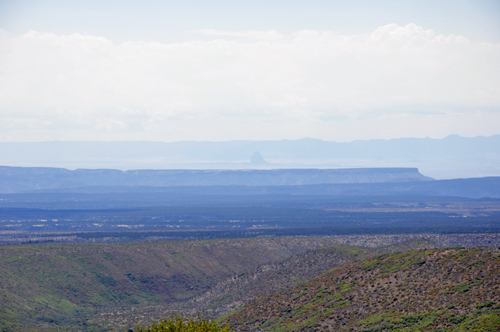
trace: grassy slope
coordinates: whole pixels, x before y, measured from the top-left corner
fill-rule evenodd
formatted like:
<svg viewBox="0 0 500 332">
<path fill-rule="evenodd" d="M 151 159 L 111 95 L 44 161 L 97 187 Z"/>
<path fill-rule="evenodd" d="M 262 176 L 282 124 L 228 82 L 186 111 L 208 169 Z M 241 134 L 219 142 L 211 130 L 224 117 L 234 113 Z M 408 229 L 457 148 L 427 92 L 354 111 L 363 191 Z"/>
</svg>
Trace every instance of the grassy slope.
<svg viewBox="0 0 500 332">
<path fill-rule="evenodd" d="M 217 240 L 184 242 L 109 244 L 83 244 L 6 246 L 0 247 L 0 329 L 23 329 L 30 326 L 43 327 L 71 325 L 94 331 L 98 326 L 87 326 L 87 317 L 106 308 L 135 305 L 149 305 L 157 303 L 167 303 L 185 299 L 204 292 L 220 281 L 263 264 L 277 262 L 293 254 L 329 244 L 329 239 L 280 238 L 272 239 L 254 239 Z"/>
<path fill-rule="evenodd" d="M 458 331 L 464 330 L 493 331 L 500 330 L 500 249 L 475 248 L 471 249 L 422 250 L 386 255 L 359 262 L 353 262 L 331 270 L 307 283 L 299 285 L 291 289 L 258 298 L 221 321 L 230 324 L 232 330 L 243 331 L 261 330 L 280 331 L 399 331 L 429 331 L 439 329 Z"/>
</svg>

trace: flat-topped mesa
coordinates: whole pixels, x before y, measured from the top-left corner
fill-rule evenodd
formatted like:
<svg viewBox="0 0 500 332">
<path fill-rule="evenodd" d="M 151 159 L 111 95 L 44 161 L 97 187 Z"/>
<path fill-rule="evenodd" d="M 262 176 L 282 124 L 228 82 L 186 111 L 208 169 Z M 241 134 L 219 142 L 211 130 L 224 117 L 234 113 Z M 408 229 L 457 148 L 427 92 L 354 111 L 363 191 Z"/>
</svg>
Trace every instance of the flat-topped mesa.
<svg viewBox="0 0 500 332">
<path fill-rule="evenodd" d="M 84 169 L 70 170 L 59 168 L 0 167 L 0 192 L 15 192 L 31 190 L 66 188 L 71 188 L 83 186 L 187 186 L 224 186 L 231 185 L 254 186 L 271 186 L 294 185 L 352 183 L 372 183 L 428 181 L 432 179 L 419 173 L 417 168 L 362 168 L 340 169 L 285 169 L 263 170 L 132 170 L 126 171 L 107 169 Z"/>
<path fill-rule="evenodd" d="M 256 186 L 271 186 L 294 185 L 349 183 L 407 182 L 414 181 L 427 181 L 432 179 L 424 176 L 415 168 L 365 168 L 361 169 L 285 169 L 263 170 L 149 170 L 125 171 L 123 177 L 128 182 L 121 185 L 135 185 L 140 181 L 142 185 L 157 186 L 168 186 L 233 185 Z"/>
</svg>

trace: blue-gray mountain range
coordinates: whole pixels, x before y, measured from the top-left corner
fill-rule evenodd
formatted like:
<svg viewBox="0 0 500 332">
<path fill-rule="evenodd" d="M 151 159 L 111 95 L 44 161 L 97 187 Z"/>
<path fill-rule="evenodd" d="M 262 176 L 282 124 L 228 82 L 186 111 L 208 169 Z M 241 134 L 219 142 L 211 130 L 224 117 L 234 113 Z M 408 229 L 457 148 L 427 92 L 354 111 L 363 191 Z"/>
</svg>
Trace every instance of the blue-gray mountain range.
<svg viewBox="0 0 500 332">
<path fill-rule="evenodd" d="M 301 168 L 378 168 L 393 167 L 418 168 L 422 174 L 438 179 L 444 179 L 495 176 L 500 176 L 500 136 L 466 138 L 454 135 L 441 139 L 419 138 L 406 138 L 386 140 L 369 140 L 340 143 L 307 138 L 296 140 L 266 141 L 189 142 L 149 142 L 145 141 L 85 142 L 58 141 L 46 142 L 0 142 L 0 165 L 9 166 L 76 168 L 97 169 L 101 168 L 127 170 L 140 169 L 252 169 Z"/>
</svg>

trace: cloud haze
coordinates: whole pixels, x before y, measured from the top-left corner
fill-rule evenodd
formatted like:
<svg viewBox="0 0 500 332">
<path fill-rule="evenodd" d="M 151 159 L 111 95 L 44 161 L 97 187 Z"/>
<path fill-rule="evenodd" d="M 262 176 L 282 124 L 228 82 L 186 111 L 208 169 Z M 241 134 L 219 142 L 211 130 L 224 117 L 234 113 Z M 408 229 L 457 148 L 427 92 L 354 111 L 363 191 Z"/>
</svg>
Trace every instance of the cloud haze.
<svg viewBox="0 0 500 332">
<path fill-rule="evenodd" d="M 443 137 L 450 134 L 468 136 L 500 134 L 500 44 L 475 42 L 458 35 L 440 35 L 413 24 L 402 26 L 388 24 L 366 34 L 342 35 L 328 31 L 306 30 L 287 35 L 274 31 L 232 31 L 198 30 L 205 39 L 178 43 L 166 43 L 135 41 L 116 43 L 101 37 L 80 34 L 62 35 L 32 31 L 19 36 L 12 36 L 4 31 L 0 32 L 0 141 L 74 140 L 153 140 L 168 141 L 191 140 L 273 139 L 312 137 L 328 140 L 346 141 L 356 139 L 418 136 Z"/>
</svg>

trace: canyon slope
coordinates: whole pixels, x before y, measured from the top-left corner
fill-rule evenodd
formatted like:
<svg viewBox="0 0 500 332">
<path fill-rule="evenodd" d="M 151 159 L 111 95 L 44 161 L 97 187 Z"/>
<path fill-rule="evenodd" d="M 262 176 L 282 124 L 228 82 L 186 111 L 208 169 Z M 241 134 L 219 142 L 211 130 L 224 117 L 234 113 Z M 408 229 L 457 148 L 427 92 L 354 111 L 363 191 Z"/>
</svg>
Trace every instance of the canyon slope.
<svg viewBox="0 0 500 332">
<path fill-rule="evenodd" d="M 240 309 L 224 318 L 222 322 L 229 324 L 234 331 L 432 331 L 440 330 L 453 331 L 499 331 L 500 324 L 500 248 L 449 248 L 437 250 L 419 250 L 380 256 L 362 261 L 349 263 L 329 271 L 304 284 L 255 299 Z"/>
</svg>

